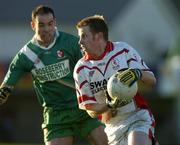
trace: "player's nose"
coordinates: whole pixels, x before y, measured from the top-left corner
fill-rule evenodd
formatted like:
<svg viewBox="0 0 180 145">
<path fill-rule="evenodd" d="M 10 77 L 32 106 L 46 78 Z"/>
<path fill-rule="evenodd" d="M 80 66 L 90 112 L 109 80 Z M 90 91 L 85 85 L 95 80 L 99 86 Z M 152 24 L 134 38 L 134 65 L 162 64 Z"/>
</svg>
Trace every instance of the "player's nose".
<svg viewBox="0 0 180 145">
<path fill-rule="evenodd" d="M 81 44 L 82 39 L 80 37 L 78 43 Z"/>
<path fill-rule="evenodd" d="M 81 39 L 80 38 L 78 43 L 81 45 L 83 44 L 83 40 Z"/>
</svg>

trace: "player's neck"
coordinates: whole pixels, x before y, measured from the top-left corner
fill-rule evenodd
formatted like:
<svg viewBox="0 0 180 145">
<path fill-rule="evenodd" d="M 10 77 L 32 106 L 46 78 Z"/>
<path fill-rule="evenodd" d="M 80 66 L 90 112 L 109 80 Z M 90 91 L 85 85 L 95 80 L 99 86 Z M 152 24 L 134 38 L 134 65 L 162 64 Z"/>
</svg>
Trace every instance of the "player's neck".
<svg viewBox="0 0 180 145">
<path fill-rule="evenodd" d="M 96 52 L 94 52 L 94 56 L 92 56 L 96 59 L 99 59 L 104 53 L 106 48 L 107 42 L 104 42 L 100 43 L 97 47 Z"/>
<path fill-rule="evenodd" d="M 39 44 L 40 45 L 44 47 L 48 47 L 53 41 L 53 40 L 48 42 L 40 41 L 42 40 L 37 40 Z"/>
</svg>

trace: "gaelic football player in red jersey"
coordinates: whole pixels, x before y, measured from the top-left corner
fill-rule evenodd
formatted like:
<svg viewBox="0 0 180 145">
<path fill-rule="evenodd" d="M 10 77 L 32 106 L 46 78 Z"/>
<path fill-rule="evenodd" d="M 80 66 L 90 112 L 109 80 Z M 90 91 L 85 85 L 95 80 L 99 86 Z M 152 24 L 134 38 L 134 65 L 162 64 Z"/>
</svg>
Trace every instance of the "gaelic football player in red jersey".
<svg viewBox="0 0 180 145">
<path fill-rule="evenodd" d="M 126 103 L 122 103 L 117 99 L 113 99 L 108 97 L 107 93 L 105 93 L 108 79 L 115 73 L 119 71 L 125 70 L 120 79 L 125 80 L 124 84 L 130 86 L 137 81 L 142 81 L 144 84 L 152 86 L 156 84 L 156 79 L 153 73 L 147 66 L 135 49 L 126 43 L 124 42 L 112 42 L 108 40 L 108 27 L 103 17 L 99 15 L 94 16 L 86 17 L 78 22 L 76 26 L 78 31 L 78 34 L 80 38 L 79 43 L 83 52 L 84 52 L 84 57 L 79 60 L 75 67 L 74 72 L 74 76 L 76 87 L 77 97 L 80 109 L 86 110 L 91 117 L 95 118 L 102 114 L 102 119 L 105 123 L 106 127 L 105 129 L 108 139 L 110 145 L 153 145 L 156 143 L 154 135 L 155 125 L 155 121 L 152 114 L 149 109 L 145 100 L 137 93 L 133 98 L 133 99 Z"/>
</svg>

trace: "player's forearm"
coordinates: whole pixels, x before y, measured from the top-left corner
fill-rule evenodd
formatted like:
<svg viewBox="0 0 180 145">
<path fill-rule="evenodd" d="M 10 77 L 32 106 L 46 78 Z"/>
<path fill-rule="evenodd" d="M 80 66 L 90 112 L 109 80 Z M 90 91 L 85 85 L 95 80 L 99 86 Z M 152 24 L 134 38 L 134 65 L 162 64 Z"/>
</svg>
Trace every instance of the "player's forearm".
<svg viewBox="0 0 180 145">
<path fill-rule="evenodd" d="M 142 71 L 142 74 L 141 81 L 146 84 L 150 86 L 154 86 L 156 83 L 156 79 L 154 75 L 148 72 L 144 71 Z"/>
<path fill-rule="evenodd" d="M 97 118 L 100 114 L 94 111 L 86 110 L 86 111 L 89 115 L 90 116 L 93 118 Z"/>
<path fill-rule="evenodd" d="M 108 104 L 103 103 L 105 104 L 101 104 L 95 103 L 97 104 L 91 104 L 86 106 L 87 113 L 92 117 L 93 115 L 93 119 L 94 118 L 101 114 L 105 112 L 109 109 L 107 105 Z"/>
<path fill-rule="evenodd" d="M 0 88 L 5 87 L 7 87 L 11 89 L 12 91 L 14 87 L 13 85 L 9 85 L 2 83 L 0 86 Z"/>
</svg>

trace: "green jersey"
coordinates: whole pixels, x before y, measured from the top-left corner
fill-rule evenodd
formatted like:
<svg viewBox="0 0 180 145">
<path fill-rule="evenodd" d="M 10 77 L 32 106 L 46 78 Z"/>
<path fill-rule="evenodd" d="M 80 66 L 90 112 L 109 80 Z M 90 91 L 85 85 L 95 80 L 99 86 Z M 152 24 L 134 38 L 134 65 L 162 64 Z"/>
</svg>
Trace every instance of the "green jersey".
<svg viewBox="0 0 180 145">
<path fill-rule="evenodd" d="M 70 84 L 74 86 L 73 75 L 73 70 L 76 63 L 82 56 L 78 42 L 78 38 L 72 35 L 62 32 L 57 32 L 57 36 L 52 45 L 47 49 L 43 49 L 32 40 L 27 43 L 17 54 L 12 61 L 3 83 L 9 85 L 15 85 L 20 78 L 27 72 L 31 72 L 32 75 L 34 88 L 40 103 L 44 107 L 51 107 L 54 109 L 62 110 L 75 107 L 77 104 L 75 89 L 68 87 L 60 82 L 62 81 L 66 83 Z"/>
</svg>

